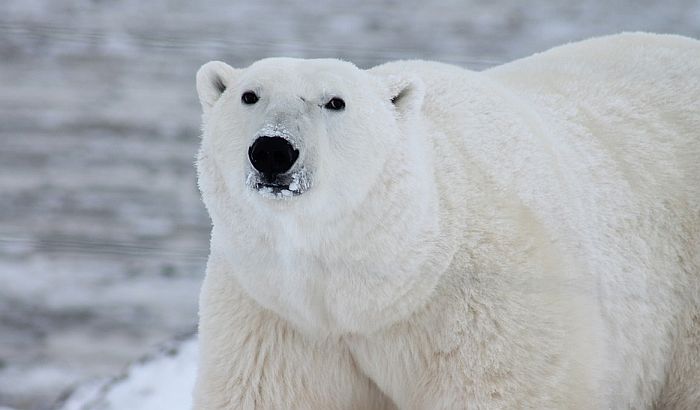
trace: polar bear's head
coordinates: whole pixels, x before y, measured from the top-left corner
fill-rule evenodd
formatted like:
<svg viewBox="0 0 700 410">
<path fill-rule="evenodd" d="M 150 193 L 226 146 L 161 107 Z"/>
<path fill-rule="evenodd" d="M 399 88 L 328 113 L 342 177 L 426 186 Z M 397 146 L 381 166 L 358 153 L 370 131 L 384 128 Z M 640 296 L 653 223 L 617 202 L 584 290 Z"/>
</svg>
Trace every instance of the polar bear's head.
<svg viewBox="0 0 700 410">
<path fill-rule="evenodd" d="M 332 59 L 309 60 L 275 58 L 262 60 L 244 69 L 235 69 L 222 62 L 208 62 L 197 72 L 197 88 L 203 111 L 203 138 L 198 165 L 200 188 L 214 224 L 213 247 L 217 237 L 227 237 L 218 243 L 235 262 L 239 282 L 257 300 L 273 310 L 298 313 L 309 321 L 342 315 L 353 317 L 332 319 L 349 327 L 362 320 L 361 314 L 352 314 L 352 299 L 374 292 L 388 294 L 375 280 L 393 261 L 381 261 L 373 252 L 386 251 L 412 233 L 384 228 L 385 220 L 405 208 L 415 211 L 416 206 L 407 206 L 407 198 L 416 193 L 416 178 L 424 177 L 428 165 L 419 163 L 420 150 L 411 135 L 421 124 L 417 122 L 423 98 L 423 83 L 417 78 L 361 70 L 350 63 Z M 346 305 L 335 308 L 327 306 L 331 300 Z M 344 302 L 340 302 L 344 294 L 354 294 Z M 398 280 L 402 268 L 394 266 Z M 373 282 L 373 290 L 364 289 Z M 355 300 L 355 304 L 369 301 Z"/>
<path fill-rule="evenodd" d="M 228 188 L 234 197 L 247 197 L 256 207 L 267 206 L 277 210 L 286 207 L 312 207 L 327 212 L 357 205 L 376 181 L 401 139 L 397 118 L 411 109 L 420 99 L 421 87 L 412 80 L 396 77 L 383 78 L 359 69 L 350 63 L 332 59 L 308 60 L 274 58 L 259 61 L 246 69 L 235 69 L 222 62 L 211 62 L 204 65 L 197 74 L 197 87 L 204 114 L 204 136 L 214 148 L 212 154 L 222 158 L 217 163 Z"/>
</svg>

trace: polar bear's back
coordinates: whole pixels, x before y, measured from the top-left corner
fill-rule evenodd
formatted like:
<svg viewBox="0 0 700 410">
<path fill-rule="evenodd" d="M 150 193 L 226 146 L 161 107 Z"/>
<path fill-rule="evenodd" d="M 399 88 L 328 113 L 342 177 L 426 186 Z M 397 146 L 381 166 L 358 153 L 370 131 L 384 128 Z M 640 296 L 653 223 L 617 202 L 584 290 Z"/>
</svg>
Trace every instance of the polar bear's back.
<svg viewBox="0 0 700 410">
<path fill-rule="evenodd" d="M 515 93 L 534 108 L 545 123 L 552 125 L 552 141 L 570 168 L 577 184 L 588 185 L 583 193 L 596 198 L 598 203 L 589 207 L 588 211 L 630 218 L 648 218 L 645 231 L 641 229 L 633 235 L 643 238 L 654 236 L 683 254 L 679 258 L 686 260 L 685 271 L 697 285 L 700 279 L 700 41 L 679 36 L 638 33 L 629 33 L 597 38 L 563 46 L 489 70 L 484 73 Z"/>
<path fill-rule="evenodd" d="M 566 45 L 494 68 L 484 73 L 524 98 L 550 111 L 541 114 L 555 116 L 580 125 L 582 134 L 589 135 L 606 149 L 619 165 L 629 183 L 644 191 L 657 187 L 678 192 L 696 205 L 700 204 L 700 152 L 700 41 L 680 36 L 635 33 L 602 37 Z M 571 133 L 572 138 L 579 133 Z"/>
</svg>

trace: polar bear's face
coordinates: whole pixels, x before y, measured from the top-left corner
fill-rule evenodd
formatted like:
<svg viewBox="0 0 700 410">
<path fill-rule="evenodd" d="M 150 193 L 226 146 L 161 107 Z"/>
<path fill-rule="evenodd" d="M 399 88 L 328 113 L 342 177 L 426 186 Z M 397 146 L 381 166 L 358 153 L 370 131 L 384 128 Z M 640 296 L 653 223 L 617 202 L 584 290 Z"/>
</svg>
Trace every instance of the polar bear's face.
<svg viewBox="0 0 700 410">
<path fill-rule="evenodd" d="M 349 63 L 336 60 L 304 60 L 275 58 L 260 61 L 245 69 L 235 69 L 221 62 L 206 63 L 197 74 L 197 87 L 203 109 L 203 137 L 198 164 L 200 189 L 214 224 L 212 247 L 219 246 L 235 266 L 237 280 L 260 304 L 284 314 L 296 315 L 297 322 L 317 323 L 325 320 L 353 330 L 369 320 L 357 310 L 377 306 L 371 295 L 384 298 L 391 292 L 376 283 L 386 270 L 393 270 L 396 282 L 411 281 L 391 259 L 379 260 L 379 256 L 397 254 L 391 247 L 399 247 L 406 238 L 417 238 L 410 230 L 399 229 L 403 223 L 387 226 L 386 219 L 414 221 L 424 205 L 407 206 L 407 199 L 414 195 L 419 198 L 434 198 L 419 189 L 429 189 L 429 183 L 417 182 L 423 148 L 416 148 L 413 121 L 422 100 L 422 83 L 416 79 L 361 70 Z M 413 263 L 409 256 L 401 261 L 407 265 Z M 387 280 L 386 287 L 401 288 Z M 381 303 L 388 304 L 393 300 L 381 299 Z"/>
<path fill-rule="evenodd" d="M 208 154 L 213 155 L 232 197 L 248 200 L 251 207 L 271 207 L 276 210 L 297 206 L 324 212 L 352 208 L 360 202 L 375 183 L 400 140 L 400 132 L 397 122 L 396 98 L 409 89 L 408 83 L 397 78 L 384 79 L 357 68 L 352 64 L 336 60 L 304 60 L 277 58 L 262 60 L 245 69 L 234 69 L 221 62 L 209 62 L 198 72 L 198 90 L 204 111 L 204 136 L 212 150 Z"/>
</svg>

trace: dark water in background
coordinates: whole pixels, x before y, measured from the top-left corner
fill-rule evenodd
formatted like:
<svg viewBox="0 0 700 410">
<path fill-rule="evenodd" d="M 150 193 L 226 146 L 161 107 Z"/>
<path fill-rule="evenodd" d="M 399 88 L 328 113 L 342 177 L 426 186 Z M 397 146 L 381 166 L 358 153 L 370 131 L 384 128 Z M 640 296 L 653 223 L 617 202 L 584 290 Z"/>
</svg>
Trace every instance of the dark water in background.
<svg viewBox="0 0 700 410">
<path fill-rule="evenodd" d="M 199 108 L 194 88 L 194 73 L 202 63 L 215 58 L 240 67 L 267 56 L 340 57 L 365 67 L 397 58 L 433 59 L 481 69 L 569 41 L 626 30 L 670 32 L 700 37 L 700 1 L 517 1 L 376 1 L 368 4 L 334 0 L 329 2 L 301 1 L 232 2 L 67 0 L 4 0 L 0 7 L 0 404 L 30 409 L 47 408 L 66 387 L 95 376 L 111 374 L 161 341 L 195 328 L 197 295 L 207 254 L 209 222 L 198 197 L 192 165 L 198 142 Z"/>
</svg>

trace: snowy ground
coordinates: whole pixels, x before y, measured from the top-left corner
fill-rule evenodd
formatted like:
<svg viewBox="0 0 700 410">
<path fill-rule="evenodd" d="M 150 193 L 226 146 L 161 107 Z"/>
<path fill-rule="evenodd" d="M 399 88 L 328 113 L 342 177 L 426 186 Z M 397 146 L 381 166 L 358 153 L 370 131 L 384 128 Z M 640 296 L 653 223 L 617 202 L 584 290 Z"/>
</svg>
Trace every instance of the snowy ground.
<svg viewBox="0 0 700 410">
<path fill-rule="evenodd" d="M 174 341 L 162 346 L 154 353 L 134 363 L 124 372 L 114 377 L 91 381 L 86 383 L 57 402 L 58 408 L 64 410 L 190 410 L 192 402 L 191 391 L 195 380 L 197 348 L 196 339 L 192 338 L 181 341 Z"/>
<path fill-rule="evenodd" d="M 595 35 L 630 30 L 671 32 L 700 37 L 700 2 L 687 0 L 651 1 L 626 0 L 593 2 L 536 0 L 528 1 L 449 0 L 431 4 L 420 0 L 357 2 L 334 0 L 322 3 L 306 0 L 192 2 L 184 0 L 5 0 L 0 7 L 0 336 L 0 405 L 24 409 L 48 409 L 67 388 L 124 371 L 126 364 L 157 348 L 163 341 L 192 332 L 196 322 L 196 299 L 206 257 L 209 223 L 196 191 L 192 163 L 198 141 L 199 109 L 194 90 L 194 73 L 201 63 L 217 58 L 241 67 L 265 56 L 342 57 L 365 67 L 395 58 L 435 59 L 481 69 L 561 43 Z M 179 366 L 183 375 L 193 372 L 192 343 L 171 361 L 156 359 L 154 366 Z M 99 390 L 105 399 L 118 385 L 110 382 Z M 121 409 L 137 409 L 123 403 Z"/>
</svg>

